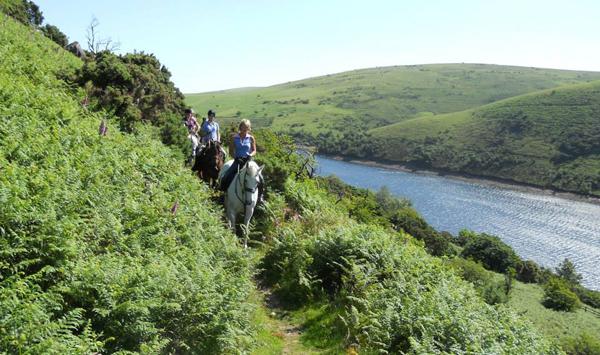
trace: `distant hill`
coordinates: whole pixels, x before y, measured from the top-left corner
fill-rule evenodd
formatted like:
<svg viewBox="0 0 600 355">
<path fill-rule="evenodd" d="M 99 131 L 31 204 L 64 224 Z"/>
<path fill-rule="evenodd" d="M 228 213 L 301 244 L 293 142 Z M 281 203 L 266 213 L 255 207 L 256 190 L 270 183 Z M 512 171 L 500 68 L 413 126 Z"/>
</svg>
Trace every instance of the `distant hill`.
<svg viewBox="0 0 600 355">
<path fill-rule="evenodd" d="M 258 89 L 238 90 L 186 95 L 186 102 L 202 113 L 212 107 L 221 119 L 242 117 L 252 119 L 263 125 L 268 125 L 280 130 L 303 130 L 310 133 L 322 132 L 327 130 L 344 131 L 349 125 L 354 128 L 374 128 L 429 114 L 440 114 L 460 111 L 523 94 L 571 84 L 600 80 L 600 73 L 477 64 L 442 64 L 436 65 L 401 66 L 359 70 L 314 78 Z"/>
<path fill-rule="evenodd" d="M 440 64 L 390 67 L 359 70 L 314 78 L 244 92 L 218 92 L 186 95 L 186 102 L 202 112 L 210 107 L 216 110 L 218 119 L 223 124 L 249 117 L 255 126 L 266 126 L 289 133 L 301 140 L 317 145 L 321 152 L 371 159 L 380 159 L 416 163 L 424 167 L 434 167 L 482 175 L 498 177 L 585 193 L 595 193 L 597 182 L 592 182 L 596 164 L 591 156 L 578 159 L 577 151 L 589 155 L 586 148 L 567 148 L 568 144 L 578 146 L 589 144 L 579 141 L 593 139 L 559 132 L 572 132 L 570 122 L 582 117 L 569 100 L 578 100 L 578 93 L 594 96 L 584 85 L 577 90 L 573 85 L 590 83 L 600 80 L 600 72 L 588 72 L 478 64 Z M 479 108 L 491 109 L 498 106 L 486 106 L 506 99 L 539 92 L 543 96 L 521 97 L 525 100 L 536 100 L 547 95 L 543 105 L 546 109 L 536 108 L 536 112 L 554 117 L 552 138 L 535 136 L 550 133 L 536 130 L 538 121 L 533 113 L 527 114 L 531 128 L 507 127 L 509 134 L 500 134 L 506 140 L 498 141 L 499 133 L 490 127 L 486 130 L 466 122 L 464 111 Z M 546 142 L 550 140 L 570 140 L 559 150 L 560 143 L 515 149 L 515 144 L 527 144 L 508 141 L 520 137 L 516 135 L 518 129 L 522 135 L 527 135 L 527 142 Z M 533 166 L 545 168 L 534 173 L 519 170 L 520 165 L 532 160 L 537 162 Z M 515 113 L 508 109 L 497 113 L 502 122 L 509 122 Z M 525 157 L 535 150 L 544 162 Z M 451 146 L 453 156 L 447 151 L 431 150 L 432 146 L 445 149 Z M 585 114 L 585 121 L 593 122 L 596 113 Z M 465 125 L 441 124 L 446 119 L 456 123 L 465 121 Z M 585 174 L 574 178 L 571 163 L 585 168 L 577 168 L 575 175 Z M 559 91 L 564 87 L 573 87 L 572 91 Z M 443 146 L 436 145 L 441 138 L 445 141 Z M 442 127 L 447 134 L 438 133 Z M 493 147 L 494 154 L 487 152 Z M 593 103 L 587 108 L 592 110 Z"/>
<path fill-rule="evenodd" d="M 382 141 L 379 157 L 386 160 L 414 162 L 434 167 L 493 176 L 585 193 L 600 194 L 600 80 L 592 83 L 567 86 L 524 95 L 460 112 L 443 115 L 421 117 L 369 131 L 374 139 Z"/>
</svg>

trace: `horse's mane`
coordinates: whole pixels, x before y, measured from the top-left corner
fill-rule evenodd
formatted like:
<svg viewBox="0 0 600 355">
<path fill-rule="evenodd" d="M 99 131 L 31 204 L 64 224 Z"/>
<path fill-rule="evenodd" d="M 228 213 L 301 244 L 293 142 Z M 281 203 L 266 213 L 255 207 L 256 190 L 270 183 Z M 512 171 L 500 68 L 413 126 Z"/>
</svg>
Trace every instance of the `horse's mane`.
<svg viewBox="0 0 600 355">
<path fill-rule="evenodd" d="M 246 166 L 247 172 L 248 175 L 253 178 L 257 176 L 259 168 L 257 164 L 253 161 L 249 161 Z"/>
</svg>

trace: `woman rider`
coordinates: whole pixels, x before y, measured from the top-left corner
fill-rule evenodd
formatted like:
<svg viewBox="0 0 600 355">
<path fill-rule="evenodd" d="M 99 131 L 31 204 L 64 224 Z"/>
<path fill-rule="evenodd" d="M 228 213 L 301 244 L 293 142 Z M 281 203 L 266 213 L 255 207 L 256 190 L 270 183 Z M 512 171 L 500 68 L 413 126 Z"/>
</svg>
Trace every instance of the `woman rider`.
<svg viewBox="0 0 600 355">
<path fill-rule="evenodd" d="M 234 162 L 221 179 L 220 191 L 226 191 L 234 177 L 236 173 L 244 167 L 246 163 L 256 155 L 256 145 L 254 137 L 248 133 L 251 131 L 251 124 L 249 120 L 243 119 L 239 125 L 239 132 L 231 138 L 229 148 L 229 154 L 234 157 Z M 261 174 L 258 189 L 258 203 L 263 203 L 263 197 L 264 182 Z"/>
<path fill-rule="evenodd" d="M 189 159 L 189 164 L 191 165 L 196 155 L 197 148 L 199 143 L 197 134 L 200 127 L 196 119 L 193 115 L 193 109 L 189 108 L 185 110 L 185 115 L 183 118 L 183 122 L 187 129 L 188 129 L 188 133 L 187 138 L 190 140 L 191 152 Z"/>
</svg>

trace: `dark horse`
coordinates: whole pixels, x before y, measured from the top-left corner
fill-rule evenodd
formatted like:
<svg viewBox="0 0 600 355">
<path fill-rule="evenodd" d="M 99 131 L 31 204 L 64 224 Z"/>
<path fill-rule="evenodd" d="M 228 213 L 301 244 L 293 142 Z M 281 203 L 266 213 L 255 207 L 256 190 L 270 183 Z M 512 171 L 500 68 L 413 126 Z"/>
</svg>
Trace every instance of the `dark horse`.
<svg viewBox="0 0 600 355">
<path fill-rule="evenodd" d="M 191 170 L 198 173 L 198 177 L 202 179 L 212 187 L 215 187 L 224 162 L 224 158 L 222 152 L 219 142 L 211 140 L 208 144 L 196 157 L 195 163 Z"/>
</svg>

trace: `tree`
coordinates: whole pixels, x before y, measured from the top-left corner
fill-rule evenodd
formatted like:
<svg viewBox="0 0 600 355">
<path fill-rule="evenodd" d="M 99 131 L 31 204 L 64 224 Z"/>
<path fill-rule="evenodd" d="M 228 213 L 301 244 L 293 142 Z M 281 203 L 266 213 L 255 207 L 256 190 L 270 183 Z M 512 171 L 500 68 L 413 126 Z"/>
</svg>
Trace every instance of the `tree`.
<svg viewBox="0 0 600 355">
<path fill-rule="evenodd" d="M 44 35 L 59 45 L 64 48 L 68 45 L 68 37 L 63 33 L 55 26 L 48 24 L 47 24 L 43 27 L 41 27 L 41 30 Z"/>
<path fill-rule="evenodd" d="M 40 12 L 39 6 L 32 1 L 23 0 L 23 3 L 26 9 L 28 21 L 32 24 L 38 26 L 40 26 L 43 22 L 44 18 L 41 11 Z"/>
<path fill-rule="evenodd" d="M 572 312 L 580 306 L 580 301 L 576 294 L 569 290 L 562 279 L 556 278 L 552 278 L 545 288 L 545 291 L 543 305 L 554 310 Z"/>
<path fill-rule="evenodd" d="M 478 235 L 474 233 L 466 231 L 461 231 L 460 235 L 468 240 L 461 254 L 465 258 L 471 258 L 476 261 L 481 261 L 486 269 L 502 273 L 505 273 L 509 267 L 516 269 L 522 261 L 511 247 L 501 241 L 498 237 L 489 235 L 483 233 Z"/>
<path fill-rule="evenodd" d="M 540 281 L 541 277 L 541 271 L 539 266 L 534 261 L 529 260 L 521 263 L 517 276 L 517 280 L 527 283 L 536 283 Z"/>
<path fill-rule="evenodd" d="M 567 258 L 561 263 L 560 263 L 556 269 L 557 276 L 566 281 L 574 285 L 580 284 L 582 280 L 582 275 L 577 273 L 576 274 L 575 265 Z"/>
<path fill-rule="evenodd" d="M 86 36 L 87 40 L 88 50 L 90 52 L 94 55 L 102 51 L 108 51 L 112 52 L 116 51 L 120 49 L 120 42 L 113 41 L 111 37 L 107 37 L 102 39 L 97 38 L 99 34 L 98 27 L 100 23 L 99 22 L 96 17 L 93 17 L 91 22 L 86 31 Z"/>
</svg>

